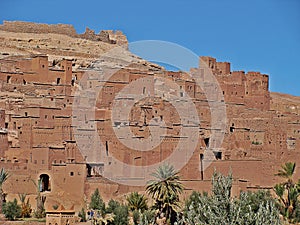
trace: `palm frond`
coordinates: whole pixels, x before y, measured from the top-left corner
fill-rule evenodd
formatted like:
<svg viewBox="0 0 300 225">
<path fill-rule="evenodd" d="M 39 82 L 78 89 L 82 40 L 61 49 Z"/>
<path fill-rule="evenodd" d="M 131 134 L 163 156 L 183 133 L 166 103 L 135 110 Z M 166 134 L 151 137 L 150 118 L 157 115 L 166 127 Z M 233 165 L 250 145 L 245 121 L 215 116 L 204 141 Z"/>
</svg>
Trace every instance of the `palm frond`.
<svg viewBox="0 0 300 225">
<path fill-rule="evenodd" d="M 1 188 L 3 184 L 9 177 L 9 173 L 7 171 L 6 172 L 4 168 L 1 168 L 0 173 L 0 186 Z"/>
<path fill-rule="evenodd" d="M 294 173 L 296 166 L 297 165 L 293 162 L 289 162 L 285 163 L 285 164 L 281 166 L 281 168 L 276 175 L 281 177 L 290 179 Z"/>
</svg>

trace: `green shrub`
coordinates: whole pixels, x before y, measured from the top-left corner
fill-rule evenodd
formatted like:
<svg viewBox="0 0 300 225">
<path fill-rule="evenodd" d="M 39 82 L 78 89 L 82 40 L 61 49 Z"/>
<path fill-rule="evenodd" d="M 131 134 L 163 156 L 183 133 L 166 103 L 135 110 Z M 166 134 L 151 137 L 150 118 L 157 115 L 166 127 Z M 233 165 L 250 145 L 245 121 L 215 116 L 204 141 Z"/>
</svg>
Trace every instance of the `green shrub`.
<svg viewBox="0 0 300 225">
<path fill-rule="evenodd" d="M 86 218 L 86 213 L 84 208 L 82 208 L 80 212 L 79 211 L 78 215 L 81 219 L 80 222 L 86 222 L 87 221 Z"/>
<path fill-rule="evenodd" d="M 103 212 L 104 214 L 105 208 L 105 204 L 99 192 L 99 191 L 98 187 L 93 194 L 92 193 L 91 200 L 89 206 L 90 209 L 96 210 L 100 210 L 102 214 Z"/>
<path fill-rule="evenodd" d="M 17 204 L 17 200 L 15 198 L 11 203 L 10 201 L 8 202 L 3 204 L 3 208 L 2 211 L 5 216 L 8 220 L 15 220 L 15 219 L 20 217 L 21 215 L 21 207 Z"/>
</svg>

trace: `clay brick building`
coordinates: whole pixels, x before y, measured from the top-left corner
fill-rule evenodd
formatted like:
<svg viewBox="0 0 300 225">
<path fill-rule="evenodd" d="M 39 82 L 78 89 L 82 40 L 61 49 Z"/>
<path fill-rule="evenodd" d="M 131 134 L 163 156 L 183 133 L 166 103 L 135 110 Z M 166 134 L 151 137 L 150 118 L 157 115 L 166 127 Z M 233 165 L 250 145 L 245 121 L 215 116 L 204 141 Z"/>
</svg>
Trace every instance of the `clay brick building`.
<svg viewBox="0 0 300 225">
<path fill-rule="evenodd" d="M 285 161 L 293 161 L 297 162 L 296 177 L 300 178 L 299 170 L 300 162 L 299 154 L 300 138 L 300 98 L 270 92 L 268 76 L 257 72 L 231 71 L 229 62 L 219 62 L 211 57 L 201 57 L 201 61 L 208 65 L 221 88 L 227 115 L 226 128 L 222 145 L 214 155 L 213 161 L 207 169 L 201 170 L 203 155 L 210 143 L 212 134 L 210 105 L 199 85 L 184 72 L 172 72 L 140 59 L 125 67 L 109 59 L 94 63 L 83 57 L 87 62 L 87 66 L 71 57 L 72 51 L 67 52 L 69 57 L 53 56 L 57 54 L 50 49 L 42 54 L 14 55 L 0 59 L 0 165 L 9 171 L 11 175 L 4 188 L 8 195 L 8 200 L 12 199 L 20 193 L 27 193 L 33 206 L 35 205 L 36 188 L 34 184 L 39 179 L 43 178 L 42 195 L 46 195 L 46 208 L 50 210 L 53 205 L 63 205 L 68 208 L 74 205 L 77 212 L 84 205 L 93 191 L 98 187 L 105 200 L 112 198 L 121 198 L 129 192 L 136 190 L 141 191 L 145 188 L 123 185 L 105 178 L 104 173 L 115 169 L 111 159 L 115 158 L 130 165 L 141 166 L 151 165 L 159 162 L 171 155 L 179 142 L 184 141 L 184 137 L 179 131 L 184 127 L 189 127 L 180 117 L 170 102 L 166 101 L 159 97 L 150 97 L 154 91 L 149 84 L 160 78 L 175 84 L 174 89 L 170 88 L 164 92 L 164 83 L 159 84 L 164 95 L 172 95 L 182 98 L 187 94 L 196 108 L 201 122 L 196 126 L 197 137 L 192 156 L 180 172 L 187 194 L 194 190 L 210 190 L 210 179 L 214 169 L 226 173 L 231 170 L 234 177 L 234 194 L 242 190 L 269 189 L 280 179 L 273 175 Z M 109 31 L 97 35 L 88 29 L 85 34 L 79 35 L 68 26 L 56 28 L 29 24 L 5 23 L 0 30 L 31 34 L 30 30 L 41 33 L 54 33 L 58 30 L 60 35 L 65 35 L 76 40 L 87 39 L 90 44 L 102 43 L 114 45 L 127 42 L 122 34 Z M 142 140 L 150 135 L 149 128 L 153 120 L 164 121 L 163 129 L 167 127 L 167 132 L 162 138 L 160 145 L 148 151 L 137 151 L 124 145 L 115 134 L 114 128 L 130 129 L 134 137 L 128 137 Z M 122 96 L 117 96 L 128 84 L 140 80 L 140 88 L 133 89 L 132 93 L 146 96 L 133 106 L 128 124 L 123 121 L 112 121 L 112 112 L 115 105 L 122 104 Z M 117 68 L 116 73 L 107 80 L 98 94 L 88 92 L 89 96 L 82 96 L 79 100 L 93 106 L 74 119 L 73 107 L 80 104 L 76 99 L 76 91 L 80 89 L 97 89 L 99 82 L 94 72 L 105 66 Z M 92 138 L 93 131 L 100 135 L 104 154 L 94 162 L 81 151 L 81 145 L 93 150 L 99 147 L 94 145 Z M 91 121 L 88 113 L 95 113 L 95 119 Z M 80 126 L 75 126 L 73 120 L 82 122 Z M 133 174 L 133 178 L 140 178 L 140 174 Z M 92 74 L 85 79 L 84 73 Z M 182 155 L 187 157 L 188 148 Z M 84 141 L 78 143 L 80 136 Z M 191 72 L 199 70 L 194 67 Z"/>
</svg>

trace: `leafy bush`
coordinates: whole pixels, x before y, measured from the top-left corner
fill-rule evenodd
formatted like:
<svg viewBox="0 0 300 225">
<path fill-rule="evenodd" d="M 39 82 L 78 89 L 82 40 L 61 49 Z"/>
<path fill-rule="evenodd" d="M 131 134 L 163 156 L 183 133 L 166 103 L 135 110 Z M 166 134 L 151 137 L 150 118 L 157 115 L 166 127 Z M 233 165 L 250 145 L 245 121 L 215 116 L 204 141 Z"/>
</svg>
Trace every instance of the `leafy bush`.
<svg viewBox="0 0 300 225">
<path fill-rule="evenodd" d="M 100 210 L 102 214 L 105 210 L 105 204 L 99 192 L 99 191 L 98 187 L 93 194 L 92 193 L 91 200 L 89 206 L 90 209 L 96 210 Z"/>
<path fill-rule="evenodd" d="M 154 210 L 147 210 L 143 212 L 140 216 L 140 225 L 147 225 L 154 224 L 155 220 L 155 214 L 156 214 Z"/>
<path fill-rule="evenodd" d="M 21 215 L 21 207 L 17 204 L 17 200 L 15 198 L 11 203 L 10 201 L 8 202 L 3 204 L 3 206 L 2 211 L 6 218 L 10 220 L 15 220 L 15 219 L 20 217 Z"/>
<path fill-rule="evenodd" d="M 129 223 L 128 218 L 129 215 L 128 210 L 128 206 L 121 204 L 117 201 L 111 199 L 108 204 L 108 206 L 106 210 L 106 213 L 110 213 L 114 215 L 114 221 L 108 224 L 119 225 L 126 225 Z"/>
<path fill-rule="evenodd" d="M 86 222 L 87 221 L 86 218 L 86 213 L 84 208 L 83 207 L 79 213 L 78 212 L 78 217 L 82 218 L 81 219 L 80 222 Z"/>
<path fill-rule="evenodd" d="M 51 206 L 53 207 L 52 208 L 55 210 L 57 210 L 59 206 L 60 205 L 55 204 Z"/>
<path fill-rule="evenodd" d="M 279 212 L 275 205 L 275 201 L 272 198 L 269 192 L 260 191 L 256 192 L 241 192 L 239 198 L 231 198 L 232 178 L 231 173 L 227 177 L 217 173 L 214 173 L 212 181 L 213 188 L 212 189 L 212 195 L 210 196 L 206 193 L 201 194 L 197 192 L 192 193 L 192 194 L 187 201 L 179 222 L 179 224 L 187 224 L 192 225 L 201 224 L 205 225 L 212 224 L 228 225 L 226 224 L 257 225 L 261 224 L 268 225 L 277 225 L 281 224 L 279 216 Z"/>
</svg>

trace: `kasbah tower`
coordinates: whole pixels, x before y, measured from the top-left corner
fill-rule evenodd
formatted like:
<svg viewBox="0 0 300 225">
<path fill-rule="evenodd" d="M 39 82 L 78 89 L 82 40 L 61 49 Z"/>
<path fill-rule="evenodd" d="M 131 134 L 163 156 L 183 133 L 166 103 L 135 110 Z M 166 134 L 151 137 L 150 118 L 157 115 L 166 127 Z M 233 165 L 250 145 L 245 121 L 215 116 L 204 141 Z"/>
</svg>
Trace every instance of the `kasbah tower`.
<svg viewBox="0 0 300 225">
<path fill-rule="evenodd" d="M 188 95 L 197 110 L 200 120 L 196 128 L 197 142 L 188 161 L 179 171 L 187 196 L 194 190 L 207 191 L 211 190 L 211 177 L 214 170 L 227 174 L 231 170 L 234 178 L 233 191 L 235 195 L 242 190 L 270 189 L 281 180 L 274 175 L 284 162 L 292 161 L 300 166 L 300 98 L 284 94 L 269 92 L 269 75 L 257 72 L 231 71 L 230 62 L 218 62 L 214 57 L 200 57 L 199 60 L 207 65 L 220 86 L 226 113 L 226 123 L 222 145 L 213 153 L 210 164 L 202 171 L 205 150 L 211 145 L 212 128 L 211 107 L 204 92 L 199 85 L 184 72 L 173 72 L 128 53 L 127 58 L 131 63 L 125 66 L 108 57 L 99 62 L 101 56 L 115 47 L 128 44 L 126 36 L 120 31 L 102 31 L 98 34 L 87 28 L 85 33 L 79 35 L 71 25 L 52 25 L 4 21 L 0 29 L 0 165 L 11 174 L 3 189 L 7 194 L 7 201 L 18 197 L 18 193 L 27 193 L 33 207 L 35 206 L 36 188 L 34 183 L 42 178 L 41 194 L 46 196 L 46 209 L 51 209 L 53 205 L 62 205 L 66 208 L 74 207 L 77 212 L 84 206 L 97 187 L 100 191 L 102 196 L 106 201 L 112 198 L 122 199 L 131 191 L 145 191 L 143 186 L 126 185 L 109 179 L 104 175 L 106 171 L 114 171 L 114 158 L 128 165 L 147 166 L 160 162 L 167 158 L 184 138 L 180 130 L 186 126 L 170 102 L 166 101 L 159 97 L 146 97 L 135 103 L 131 110 L 128 123 L 111 121 L 116 97 L 120 91 L 132 82 L 142 79 L 141 88 L 136 90 L 136 94 L 145 95 L 150 92 L 145 84 L 148 78 L 155 79 L 163 78 L 177 85 L 179 89 L 170 89 L 163 94 L 178 96 Z M 115 133 L 113 128 L 120 127 L 130 128 L 131 133 L 130 138 L 137 138 L 142 141 L 150 135 L 149 127 L 154 119 L 164 121 L 163 126 L 167 131 L 161 138 L 160 144 L 148 151 L 137 151 L 125 145 Z M 89 109 L 95 115 L 92 123 L 86 110 L 74 119 L 74 105 L 79 104 L 76 100 L 76 92 L 80 89 L 88 88 L 95 89 L 100 82 L 92 76 L 85 76 L 86 72 L 100 71 L 101 65 L 117 71 L 104 83 L 102 88 L 92 100 L 88 96 L 82 97 L 79 101 L 93 101 L 93 107 Z M 101 161 L 101 157 L 96 161 L 89 160 L 80 147 L 92 149 L 100 147 L 93 144 L 92 137 L 95 132 L 101 137 L 101 146 L 106 160 Z M 132 173 L 131 179 L 143 179 L 142 175 Z M 296 169 L 296 179 L 300 178 L 300 169 Z M 187 154 L 189 144 L 186 150 L 182 152 L 183 159 Z M 75 125 L 74 120 L 86 126 Z M 78 136 L 84 140 L 79 145 Z M 192 67 L 191 72 L 199 70 Z M 160 82 L 161 87 L 167 84 Z"/>
</svg>

